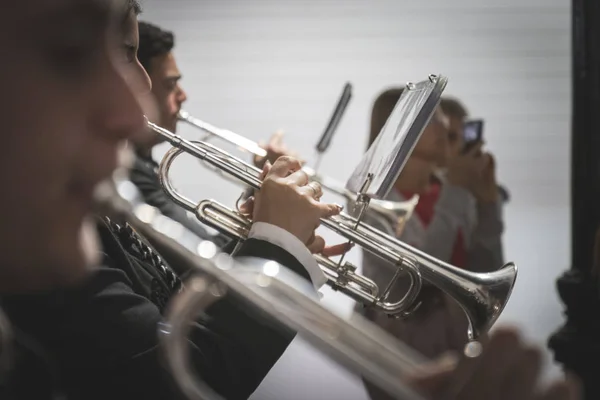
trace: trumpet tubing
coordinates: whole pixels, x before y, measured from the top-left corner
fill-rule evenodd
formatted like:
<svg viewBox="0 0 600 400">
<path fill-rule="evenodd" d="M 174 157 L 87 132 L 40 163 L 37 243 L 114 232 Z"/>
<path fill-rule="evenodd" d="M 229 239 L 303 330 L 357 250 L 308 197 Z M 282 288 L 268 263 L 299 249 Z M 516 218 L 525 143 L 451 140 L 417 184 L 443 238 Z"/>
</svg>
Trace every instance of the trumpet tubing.
<svg viewBox="0 0 600 400">
<path fill-rule="evenodd" d="M 189 399 L 218 400 L 205 383 L 194 376 L 189 357 L 189 339 L 190 321 L 213 304 L 231 293 L 275 319 L 292 330 L 309 343 L 369 380 L 395 398 L 405 400 L 425 400 L 404 382 L 409 375 L 424 372 L 425 359 L 409 347 L 359 316 L 350 323 L 335 315 L 306 295 L 302 283 L 295 276 L 287 276 L 284 269 L 270 261 L 262 261 L 257 267 L 247 260 L 239 268 L 233 260 L 216 257 L 210 261 L 216 271 L 210 274 L 218 279 L 196 276 L 186 283 L 187 290 L 181 293 L 170 305 L 167 315 L 168 324 L 161 330 L 161 342 L 167 356 L 167 365 L 173 377 Z"/>
<path fill-rule="evenodd" d="M 356 267 L 346 262 L 342 264 L 318 255 L 317 260 L 328 279 L 328 285 L 367 306 L 374 307 L 391 315 L 409 315 L 414 309 L 416 300 L 424 279 L 441 289 L 459 303 L 469 320 L 468 340 L 475 340 L 489 329 L 498 318 L 509 298 L 516 280 L 517 268 L 513 263 L 507 263 L 501 270 L 491 273 L 475 273 L 456 268 L 402 242 L 396 238 L 362 223 L 358 219 L 343 213 L 336 216 L 321 220 L 321 224 L 396 267 L 395 276 L 383 291 L 370 279 L 356 274 Z M 255 189 L 260 189 L 262 183 L 256 173 L 256 168 L 209 144 L 189 141 L 149 122 L 149 127 L 169 142 L 173 147 L 165 155 L 159 166 L 160 181 L 167 194 L 178 204 L 194 214 L 203 222 L 212 227 L 241 240 L 246 239 L 252 222 L 243 215 L 216 202 L 208 200 L 196 203 L 177 192 L 171 184 L 168 175 L 173 162 L 181 153 L 187 153 L 209 163 Z M 409 276 L 410 286 L 403 298 L 396 302 L 390 303 L 387 298 L 395 282 L 404 274 Z"/>
<path fill-rule="evenodd" d="M 236 146 L 245 151 L 262 158 L 266 156 L 267 152 L 259 144 L 248 139 L 241 135 L 225 129 L 218 128 L 208 123 L 193 116 L 185 110 L 179 111 L 179 120 L 184 122 L 205 132 L 210 136 L 217 137 Z M 400 224 L 410 217 L 416 203 L 413 199 L 405 202 L 395 202 L 380 200 L 372 200 L 368 212 L 374 214 L 375 218 L 383 218 L 387 220 L 391 219 Z M 354 200 L 355 195 L 346 189 L 343 184 L 333 179 L 320 175 L 313 169 L 303 165 L 303 169 L 311 179 L 317 182 L 324 188 L 330 192 L 344 198 L 349 201 Z M 257 176 L 261 174 L 261 170 L 253 166 L 247 165 L 253 169 Z M 195 143 L 207 143 L 204 141 L 198 142 L 191 141 Z M 219 168 L 215 172 L 220 173 Z M 225 176 L 225 179 L 231 179 Z"/>
<path fill-rule="evenodd" d="M 246 138 L 231 131 L 219 128 L 216 127 L 206 122 L 194 117 L 185 110 L 180 110 L 178 116 L 178 120 L 188 123 L 188 124 L 201 130 L 212 136 L 218 137 L 237 146 L 239 148 L 259 157 L 265 157 L 267 154 L 266 150 L 261 147 L 256 143 Z"/>
<path fill-rule="evenodd" d="M 192 323 L 203 311 L 226 296 L 232 295 L 246 306 L 254 307 L 298 334 L 314 346 L 399 399 L 422 400 L 401 378 L 411 373 L 420 371 L 425 359 L 407 346 L 359 316 L 351 324 L 330 312 L 306 294 L 314 290 L 309 283 L 272 261 L 259 259 L 234 260 L 226 255 L 213 252 L 192 252 L 178 242 L 186 228 L 173 229 L 174 237 L 163 234 L 149 216 L 160 219 L 162 216 L 158 210 L 149 213 L 133 184 L 117 172 L 112 180 L 99 186 L 95 194 L 95 205 L 97 212 L 130 225 L 152 243 L 159 243 L 161 252 L 175 254 L 182 270 L 191 271 L 190 277 L 185 283 L 186 288 L 169 302 L 164 322 L 157 327 L 161 352 L 165 359 L 167 369 L 184 395 L 191 400 L 224 400 L 202 378 L 197 376 L 190 359 L 190 346 L 189 335 Z M 10 340 L 11 332 L 0 310 L 0 339 Z M 7 354 L 4 340 L 2 343 L 0 359 Z"/>
</svg>

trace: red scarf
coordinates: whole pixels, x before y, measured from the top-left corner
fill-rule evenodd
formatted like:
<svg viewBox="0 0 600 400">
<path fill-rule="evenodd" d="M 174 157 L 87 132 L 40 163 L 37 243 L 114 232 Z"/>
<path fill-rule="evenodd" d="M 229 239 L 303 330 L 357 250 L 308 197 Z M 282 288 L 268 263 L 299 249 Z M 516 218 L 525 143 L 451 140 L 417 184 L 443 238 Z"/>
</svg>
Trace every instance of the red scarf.
<svg viewBox="0 0 600 400">
<path fill-rule="evenodd" d="M 441 190 L 441 184 L 438 182 L 432 182 L 428 191 L 419 194 L 419 200 L 415 208 L 415 212 L 419 217 L 426 229 L 433 218 L 436 204 L 439 198 Z M 454 246 L 451 258 L 449 261 L 452 265 L 463 268 L 466 267 L 467 252 L 462 229 L 459 228 L 454 239 Z M 406 199 L 412 198 L 415 193 L 405 191 L 401 191 L 402 196 Z"/>
</svg>

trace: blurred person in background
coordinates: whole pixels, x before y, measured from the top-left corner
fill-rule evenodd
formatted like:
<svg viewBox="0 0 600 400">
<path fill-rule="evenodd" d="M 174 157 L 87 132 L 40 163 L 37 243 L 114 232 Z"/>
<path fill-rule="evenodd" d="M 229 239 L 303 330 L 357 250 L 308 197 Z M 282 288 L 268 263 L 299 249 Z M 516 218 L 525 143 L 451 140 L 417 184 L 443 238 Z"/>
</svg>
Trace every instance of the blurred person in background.
<svg viewBox="0 0 600 400">
<path fill-rule="evenodd" d="M 138 57 L 141 64 L 147 72 L 152 83 L 152 89 L 147 103 L 154 107 L 154 117 L 152 122 L 174 133 L 177 131 L 178 115 L 187 97 L 180 83 L 182 76 L 177 64 L 174 54 L 175 39 L 173 33 L 162 29 L 154 24 L 139 21 L 139 46 Z M 158 171 L 158 163 L 153 159 L 152 154 L 153 149 L 164 141 L 157 135 L 149 131 L 146 135 L 140 135 L 132 141 L 135 148 L 136 158 L 130 176 L 131 181 L 136 185 L 146 203 L 158 209 L 162 214 L 179 223 L 192 232 L 201 239 L 213 241 L 218 247 L 222 247 L 228 242 L 228 238 L 223 235 L 210 233 L 196 218 L 178 205 L 165 193 L 159 180 Z"/>
<path fill-rule="evenodd" d="M 481 153 L 484 163 L 481 173 L 467 180 L 463 180 L 454 178 L 454 182 L 469 191 L 475 200 L 472 214 L 469 216 L 473 228 L 470 238 L 466 262 L 469 270 L 476 271 L 485 271 L 494 266 L 499 267 L 504 263 L 502 237 L 504 226 L 502 215 L 503 205 L 508 199 L 508 192 L 497 184 L 496 173 L 496 161 L 492 154 L 486 151 Z M 445 171 L 447 179 L 451 180 L 453 176 L 447 176 L 453 171 L 451 167 L 464 162 L 463 154 L 465 146 L 463 132 L 468 113 L 466 107 L 457 99 L 445 96 L 440 103 L 440 107 L 449 120 L 449 156 Z"/>
<path fill-rule="evenodd" d="M 177 133 L 178 117 L 183 105 L 187 100 L 187 94 L 181 85 L 182 75 L 174 55 L 175 39 L 174 33 L 149 22 L 139 21 L 139 35 L 140 39 L 138 55 L 140 62 L 150 77 L 152 84 L 152 89 L 148 103 L 154 110 L 155 116 L 152 122 L 174 133 Z M 141 135 L 135 139 L 136 158 L 131 173 L 131 179 L 140 191 L 146 203 L 160 210 L 162 214 L 181 224 L 201 239 L 213 241 L 219 247 L 224 247 L 230 240 L 224 235 L 211 233 L 192 215 L 175 203 L 165 192 L 160 183 L 158 175 L 158 163 L 152 158 L 152 150 L 164 141 L 156 135 L 148 131 L 148 135 Z M 267 155 L 262 158 L 254 157 L 254 163 L 261 169 L 268 160 L 271 165 L 280 157 L 286 155 L 297 158 L 282 142 L 282 133 L 277 132 L 270 139 L 268 143 L 263 146 L 267 151 Z M 245 192 L 245 198 L 250 197 L 253 192 L 251 188 Z"/>
<path fill-rule="evenodd" d="M 476 195 L 482 191 L 481 178 L 484 172 L 489 170 L 489 158 L 481 153 L 482 143 L 478 143 L 467 152 L 453 151 L 449 139 L 449 133 L 458 121 L 450 119 L 440 105 L 435 112 L 386 200 L 399 202 L 406 201 L 418 195 L 418 202 L 412 215 L 401 228 L 394 226 L 383 226 L 384 220 L 367 217 L 367 222 L 380 229 L 396 231 L 398 239 L 439 259 L 461 268 L 470 268 L 470 259 L 477 223 L 475 219 Z M 357 305 L 357 311 L 362 313 L 368 318 L 427 357 L 434 358 L 448 351 L 462 351 L 467 341 L 467 321 L 459 305 L 438 289 L 425 283 L 419 298 L 421 305 L 412 315 L 404 319 L 395 319 L 375 310 Z M 372 108 L 371 127 L 368 145 L 373 143 L 402 94 L 403 88 L 393 88 L 380 93 Z M 394 267 L 367 252 L 363 252 L 362 270 L 364 275 L 373 280 L 382 288 L 390 282 L 394 274 Z M 490 256 L 486 261 L 478 261 L 473 271 L 493 271 L 502 265 Z M 397 300 L 405 293 L 408 283 L 401 279 L 390 295 L 390 300 Z M 367 389 L 374 400 L 390 398 L 367 383 Z M 442 176 L 438 173 L 441 166 L 447 172 Z"/>
<path fill-rule="evenodd" d="M 138 96 L 150 92 L 150 79 L 137 59 L 139 3 L 129 0 L 112 2 L 89 0 L 30 1 L 11 4 L 12 12 L 2 13 L 4 26 L 14 33 L 33 20 L 37 22 L 25 40 L 13 33 L 2 37 L 2 45 L 15 55 L 2 66 L 3 86 L 7 92 L 24 94 L 4 110 L 5 131 L 0 180 L 12 189 L 2 197 L 1 247 L 4 261 L 0 267 L 0 303 L 15 333 L 10 351 L 16 353 L 9 366 L 1 356 L 0 399 L 177 399 L 181 394 L 165 370 L 158 335 L 168 301 L 185 289 L 181 280 L 142 235 L 125 222 L 108 219 L 95 207 L 94 190 L 99 182 L 109 178 L 117 165 L 117 148 L 147 129 Z M 296 335 L 227 297 L 208 308 L 190 329 L 190 364 L 214 390 L 229 399 L 248 398 Z M 325 243 L 313 232 L 320 218 L 339 213 L 338 206 L 321 203 L 313 198 L 320 188 L 309 184 L 297 161 L 287 157 L 264 169 L 265 186 L 256 194 L 256 202 L 246 205 L 254 224 L 236 256 L 257 257 L 278 262 L 304 278 L 314 292 L 327 280 L 311 254 L 312 244 Z M 25 169 L 9 173 L 18 158 Z M 37 110 L 39 118 L 30 118 L 31 106 Z M 8 354 L 4 343 L 0 343 L 0 355 Z M 38 39 L 48 35 L 48 41 Z"/>
<path fill-rule="evenodd" d="M 0 37 L 1 46 L 13 55 L 0 65 L 2 86 L 12 101 L 1 111 L 4 123 L 0 179 L 11 190 L 0 198 L 0 235 L 4 262 L 0 264 L 1 305 L 6 311 L 8 297 L 20 297 L 32 312 L 8 313 L 14 323 L 15 343 L 23 346 L 9 373 L 0 377 L 0 398 L 5 399 L 121 399 L 178 398 L 152 389 L 159 382 L 163 382 L 165 371 L 159 367 L 156 375 L 143 373 L 150 367 L 141 359 L 137 359 L 139 370 L 121 365 L 123 373 L 116 369 L 111 370 L 114 379 L 146 393 L 144 397 L 114 387 L 115 381 L 97 376 L 89 376 L 94 382 L 67 379 L 66 373 L 79 375 L 84 362 L 96 373 L 103 365 L 90 355 L 99 353 L 114 362 L 111 352 L 119 350 L 131 355 L 139 345 L 139 331 L 115 322 L 105 331 L 89 330 L 89 341 L 73 342 L 71 337 L 90 327 L 86 322 L 105 323 L 108 316 L 117 317 L 122 314 L 107 312 L 119 304 L 137 304 L 144 299 L 142 295 L 124 296 L 123 287 L 132 283 L 123 277 L 109 292 L 98 293 L 98 287 L 106 286 L 104 280 L 87 281 L 98 272 L 93 268 L 99 261 L 91 215 L 91 188 L 110 175 L 116 164 L 118 144 L 130 138 L 144 126 L 142 111 L 132 93 L 147 86 L 145 74 L 135 58 L 137 46 L 135 15 L 140 10 L 136 2 L 115 0 L 116 10 L 109 8 L 111 2 L 91 0 L 24 0 L 0 6 L 0 18 L 7 34 Z M 500 400 L 519 398 L 537 400 L 570 400 L 575 386 L 561 380 L 541 396 L 532 395 L 539 373 L 538 353 L 522 342 L 513 330 L 499 330 L 484 347 L 484 356 L 476 360 L 462 360 L 456 365 L 428 369 L 429 374 L 413 377 L 412 384 L 432 399 L 496 398 Z M 31 334 L 25 334 L 19 324 L 28 319 L 31 328 L 46 330 L 50 336 L 43 342 Z M 99 319 L 89 315 L 89 302 L 97 293 Z M 64 395 L 53 390 L 74 384 L 81 390 Z M 56 359 L 74 357 L 71 368 L 61 369 Z M 138 321 L 141 314 L 124 312 L 121 316 L 130 321 Z M 130 341 L 126 343 L 113 336 L 123 330 Z M 15 377 L 20 377 L 21 392 L 12 391 Z M 77 303 L 68 299 L 82 294 L 87 290 L 89 295 Z M 256 379 L 257 370 L 247 369 L 242 373 Z M 51 301 L 43 301 L 43 297 L 54 292 L 57 296 Z M 128 381 L 127 374 L 138 374 L 139 381 Z M 207 365 L 214 375 L 218 360 Z M 61 334 L 52 328 L 62 323 L 65 327 Z M 218 352 L 223 348 L 209 346 L 209 353 Z M 239 389 L 234 382 L 228 381 L 229 390 Z M 247 397 L 243 394 L 226 396 L 234 399 Z M 22 36 L 23 25 L 33 27 Z M 31 118 L 31 107 L 37 111 L 37 118 Z M 56 313 L 46 313 L 43 308 L 57 309 Z M 0 357 L 6 353 L 8 347 L 1 346 Z M 60 312 L 62 306 L 73 307 L 67 312 Z M 145 327 L 156 333 L 154 323 Z M 76 352 L 65 352 L 70 345 Z M 127 258 L 122 249 L 117 252 Z"/>
</svg>

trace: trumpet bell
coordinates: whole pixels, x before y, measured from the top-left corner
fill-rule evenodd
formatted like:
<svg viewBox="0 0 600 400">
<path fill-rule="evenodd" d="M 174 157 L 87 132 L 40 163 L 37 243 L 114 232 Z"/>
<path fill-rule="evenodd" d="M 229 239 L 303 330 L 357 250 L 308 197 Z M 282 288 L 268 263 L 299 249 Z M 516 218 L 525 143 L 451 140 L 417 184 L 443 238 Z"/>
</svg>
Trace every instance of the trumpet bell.
<svg viewBox="0 0 600 400">
<path fill-rule="evenodd" d="M 316 255 L 317 262 L 328 279 L 328 285 L 333 289 L 341 292 L 367 307 L 373 307 L 391 316 L 402 317 L 408 316 L 414 309 L 416 299 L 424 279 L 435 285 L 455 300 L 466 314 L 469 324 L 467 335 L 470 341 L 474 341 L 482 334 L 487 332 L 501 314 L 511 295 L 517 276 L 517 266 L 513 263 L 507 263 L 500 270 L 487 273 L 475 273 L 457 268 L 429 256 L 418 258 L 411 255 L 419 253 L 415 248 L 415 252 L 397 250 L 395 264 L 400 266 L 394 278 L 383 291 L 371 280 L 356 273 L 356 267 L 347 262 L 341 264 L 323 256 Z M 195 210 L 196 217 L 206 224 L 232 237 L 244 239 L 248 235 L 251 223 L 249 219 L 235 211 L 217 202 L 210 200 L 204 200 L 198 204 Z M 411 289 L 399 300 L 391 302 L 387 301 L 389 293 L 393 290 L 394 285 L 404 273 L 410 278 Z M 375 236 L 375 229 L 367 225 L 351 226 L 353 220 L 337 217 L 339 225 L 349 229 L 354 229 L 357 238 L 370 238 Z M 377 247 L 370 248 L 372 252 L 381 257 L 381 252 L 376 250 L 390 244 L 380 241 Z M 368 248 L 368 243 L 357 239 L 363 248 Z"/>
<path fill-rule="evenodd" d="M 467 316 L 469 322 L 468 337 L 473 340 L 489 330 L 497 320 L 503 311 L 510 297 L 516 281 L 518 270 L 516 265 L 510 261 L 497 271 L 477 274 L 469 273 L 463 278 L 457 275 L 445 282 L 443 290 L 454 298 Z"/>
</svg>

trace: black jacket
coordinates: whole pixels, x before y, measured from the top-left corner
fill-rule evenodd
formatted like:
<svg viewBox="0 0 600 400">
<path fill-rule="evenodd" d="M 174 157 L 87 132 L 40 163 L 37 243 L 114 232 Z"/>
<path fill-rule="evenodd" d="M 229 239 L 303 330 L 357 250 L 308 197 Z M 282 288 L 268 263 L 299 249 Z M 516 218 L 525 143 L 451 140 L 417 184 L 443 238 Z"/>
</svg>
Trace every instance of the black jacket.
<svg viewBox="0 0 600 400">
<path fill-rule="evenodd" d="M 10 378 L 10 388 L 0 393 L 9 399 L 50 399 L 50 389 L 59 387 L 70 399 L 116 399 L 171 400 L 181 398 L 166 371 L 158 346 L 158 327 L 162 320 L 162 313 L 169 298 L 181 289 L 181 281 L 144 240 L 130 229 L 102 220 L 99 227 L 105 253 L 104 264 L 85 285 L 80 288 L 36 295 L 3 297 L 2 307 L 25 341 L 34 344 L 34 350 L 23 345 L 21 363 Z M 228 297 L 212 306 L 204 317 L 195 324 L 190 340 L 193 364 L 199 374 L 226 399 L 245 399 L 251 395 L 294 338 L 294 332 L 283 329 L 278 323 L 255 318 L 258 314 Z M 238 256 L 259 256 L 279 262 L 309 280 L 308 274 L 297 260 L 284 250 L 267 242 L 252 239 L 245 242 Z"/>
<path fill-rule="evenodd" d="M 218 247 L 222 247 L 230 240 L 221 234 L 212 235 L 201 225 L 199 221 L 189 218 L 187 212 L 168 197 L 161 186 L 157 172 L 158 168 L 158 164 L 150 158 L 144 157 L 137 155 L 133 167 L 130 172 L 130 179 L 140 191 L 145 202 L 161 211 L 162 214 L 181 224 L 202 239 L 213 241 Z"/>
</svg>

